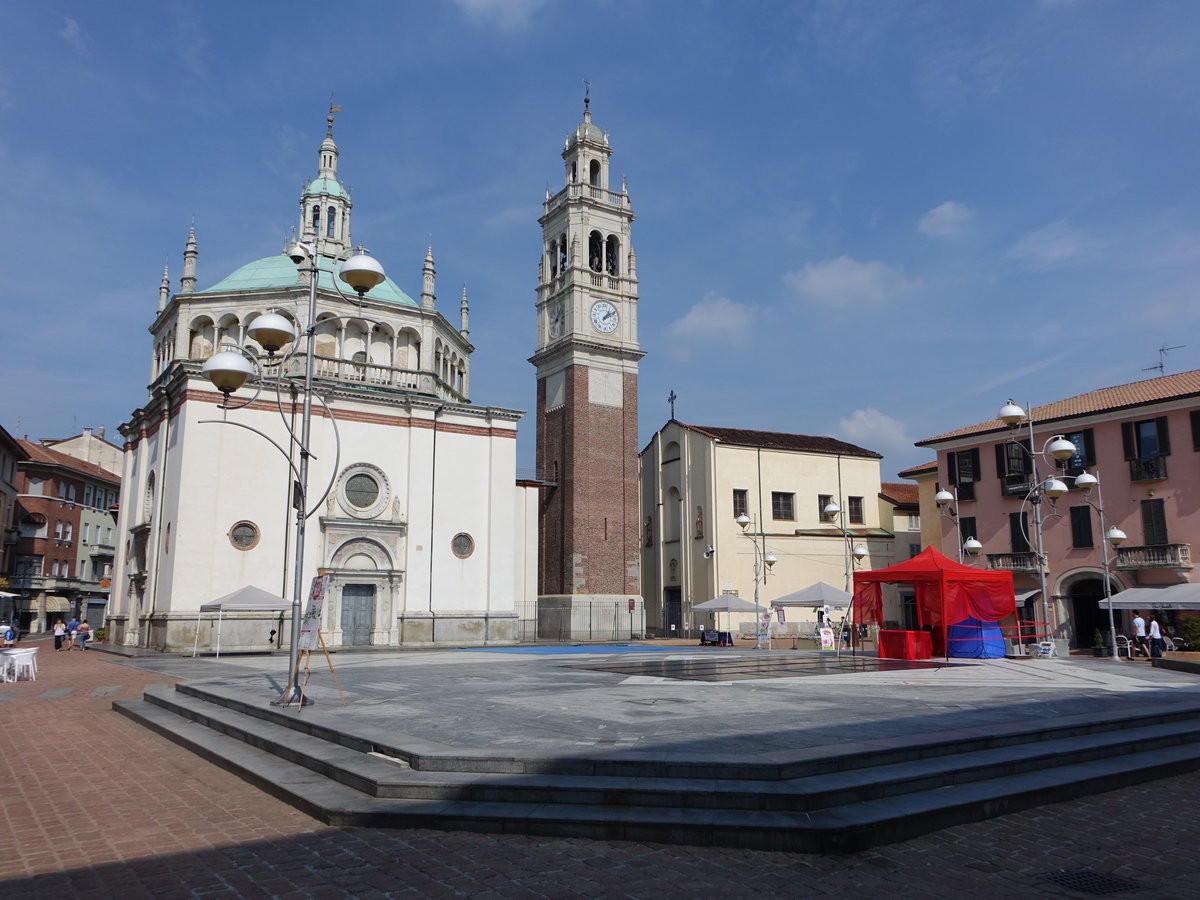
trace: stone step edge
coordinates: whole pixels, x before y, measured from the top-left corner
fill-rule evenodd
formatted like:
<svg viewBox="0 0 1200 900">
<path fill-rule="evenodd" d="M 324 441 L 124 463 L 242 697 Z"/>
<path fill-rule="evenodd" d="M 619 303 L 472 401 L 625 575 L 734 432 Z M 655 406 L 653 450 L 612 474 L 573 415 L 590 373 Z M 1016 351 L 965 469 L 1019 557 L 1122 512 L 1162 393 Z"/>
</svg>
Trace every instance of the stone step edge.
<svg viewBox="0 0 1200 900">
<path fill-rule="evenodd" d="M 691 808 L 817 810 L 835 806 L 1038 771 L 1043 771 L 1102 757 L 1118 756 L 1198 740 L 1200 723 L 1186 722 L 1087 736 L 1078 735 L 1036 745 L 1037 752 L 1028 752 L 1029 744 L 950 756 L 941 756 L 835 774 L 809 776 L 784 782 L 691 780 L 638 776 L 499 776 L 513 783 L 479 783 L 479 773 L 426 773 L 396 768 L 396 764 L 245 716 L 195 698 L 174 696 L 174 692 L 163 688 L 145 693 L 147 701 L 239 740 L 374 797 L 400 799 L 447 799 L 414 794 L 457 791 L 497 795 L 495 802 L 570 802 L 553 796 L 627 795 L 661 802 L 637 804 Z M 670 803 L 671 797 L 684 797 L 684 803 Z M 499 799 L 504 792 L 516 795 L 510 800 Z"/>
<path fill-rule="evenodd" d="M 771 812 L 732 813 L 715 809 L 680 810 L 655 808 L 375 799 L 228 737 L 203 729 L 218 745 L 196 740 L 196 731 L 184 720 L 143 700 L 114 701 L 114 709 L 324 823 L 339 826 L 397 827 L 508 833 L 826 853 L 855 852 L 948 827 L 1185 772 L 1200 768 L 1200 746 L 1192 745 L 1073 766 L 1039 778 L 1024 776 L 949 788 L 907 798 L 890 798 L 812 814 Z"/>
<path fill-rule="evenodd" d="M 1130 723 L 1143 721 L 1147 724 L 1200 718 L 1200 703 L 1163 703 L 1147 706 L 1135 713 L 1085 714 L 1036 723 L 1016 722 L 941 732 L 932 737 L 910 736 L 844 743 L 835 751 L 824 748 L 768 753 L 755 763 L 731 763 L 709 754 L 670 754 L 670 758 L 631 751 L 608 752 L 603 759 L 576 758 L 571 760 L 534 756 L 499 758 L 484 750 L 454 749 L 419 739 L 358 725 L 352 732 L 343 724 L 333 728 L 318 711 L 272 708 L 267 702 L 249 703 L 236 693 L 214 687 L 179 683 L 177 691 L 297 730 L 362 750 L 392 756 L 419 771 L 463 771 L 495 773 L 628 776 L 657 764 L 656 777 L 691 777 L 724 780 L 783 780 L 803 775 L 827 773 L 880 763 L 886 753 L 892 754 L 891 762 L 1048 740 L 1051 735 L 1085 734 L 1130 727 Z"/>
</svg>

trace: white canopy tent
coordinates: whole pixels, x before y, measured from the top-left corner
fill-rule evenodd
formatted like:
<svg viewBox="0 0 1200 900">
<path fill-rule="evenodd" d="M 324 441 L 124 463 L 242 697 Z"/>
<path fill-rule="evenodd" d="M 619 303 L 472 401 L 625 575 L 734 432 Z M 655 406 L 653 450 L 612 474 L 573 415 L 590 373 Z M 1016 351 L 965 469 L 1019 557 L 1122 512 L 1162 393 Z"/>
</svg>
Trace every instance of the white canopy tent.
<svg viewBox="0 0 1200 900">
<path fill-rule="evenodd" d="M 823 582 L 818 582 L 803 589 L 790 593 L 771 601 L 769 606 L 776 607 L 804 607 L 840 609 L 846 609 L 851 605 L 852 595 Z"/>
<path fill-rule="evenodd" d="M 220 656 L 221 628 L 224 612 L 289 610 L 292 602 L 255 586 L 246 586 L 240 589 L 201 606 L 197 616 L 196 633 L 193 650 L 193 658 L 197 655 L 200 622 L 202 614 L 216 612 L 218 616 L 218 625 L 216 647 L 216 658 Z"/>
<path fill-rule="evenodd" d="M 1160 587 L 1129 588 L 1111 596 L 1111 609 L 1178 610 L 1200 610 L 1200 583 L 1186 583 Z M 1101 599 L 1098 604 L 1102 610 L 1108 610 L 1110 606 L 1109 600 Z"/>
<path fill-rule="evenodd" d="M 710 612 L 716 613 L 723 612 L 729 613 L 736 612 L 757 612 L 760 608 L 754 603 L 732 594 L 725 593 L 715 598 L 693 606 L 693 611 Z M 727 620 L 727 630 L 731 630 L 731 625 Z"/>
</svg>

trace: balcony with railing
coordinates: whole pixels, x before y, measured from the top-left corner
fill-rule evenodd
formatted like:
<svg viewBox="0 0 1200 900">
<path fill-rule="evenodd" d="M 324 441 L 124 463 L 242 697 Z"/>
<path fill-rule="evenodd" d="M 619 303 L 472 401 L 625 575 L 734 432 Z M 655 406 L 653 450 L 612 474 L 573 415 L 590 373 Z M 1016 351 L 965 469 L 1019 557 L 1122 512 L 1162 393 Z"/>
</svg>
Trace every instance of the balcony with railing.
<svg viewBox="0 0 1200 900">
<path fill-rule="evenodd" d="M 544 202 L 544 214 L 548 215 L 556 210 L 568 201 L 579 199 L 588 199 L 618 207 L 629 207 L 629 199 L 627 194 L 609 190 L 596 185 L 581 183 L 571 183 L 551 198 Z"/>
<path fill-rule="evenodd" d="M 1004 553 L 987 554 L 988 564 L 988 569 L 1027 573 L 1034 573 L 1038 572 L 1037 554 L 1033 552 L 1010 552 Z"/>
<path fill-rule="evenodd" d="M 1166 457 L 1159 456 L 1146 459 L 1129 459 L 1131 482 L 1163 480 L 1167 478 L 1167 472 Z"/>
<path fill-rule="evenodd" d="M 1116 552 L 1116 569 L 1125 571 L 1156 569 L 1190 570 L 1192 566 L 1190 555 L 1190 544 L 1163 544 L 1156 545 L 1129 547 L 1119 547 Z"/>
<path fill-rule="evenodd" d="M 318 378 L 409 390 L 457 402 L 468 402 L 466 394 L 458 390 L 434 373 L 355 360 L 316 355 L 314 359 L 314 376 Z M 302 377 L 304 364 L 302 357 L 292 357 L 288 375 Z"/>
</svg>

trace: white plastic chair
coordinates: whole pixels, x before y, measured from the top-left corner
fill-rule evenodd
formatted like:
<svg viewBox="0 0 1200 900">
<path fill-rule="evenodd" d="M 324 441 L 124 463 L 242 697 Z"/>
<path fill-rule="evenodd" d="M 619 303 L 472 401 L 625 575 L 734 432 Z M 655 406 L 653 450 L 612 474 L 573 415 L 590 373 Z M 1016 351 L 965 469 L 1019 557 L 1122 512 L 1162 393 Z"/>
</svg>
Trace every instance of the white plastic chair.
<svg viewBox="0 0 1200 900">
<path fill-rule="evenodd" d="M 14 660 L 11 651 L 5 650 L 0 650 L 0 683 L 9 683 L 15 680 L 15 671 Z"/>
<path fill-rule="evenodd" d="M 13 669 L 13 681 L 20 681 L 23 676 L 25 680 L 36 681 L 37 669 L 37 663 L 36 656 L 38 647 L 10 650 L 7 654 L 10 658 L 10 664 Z"/>
</svg>

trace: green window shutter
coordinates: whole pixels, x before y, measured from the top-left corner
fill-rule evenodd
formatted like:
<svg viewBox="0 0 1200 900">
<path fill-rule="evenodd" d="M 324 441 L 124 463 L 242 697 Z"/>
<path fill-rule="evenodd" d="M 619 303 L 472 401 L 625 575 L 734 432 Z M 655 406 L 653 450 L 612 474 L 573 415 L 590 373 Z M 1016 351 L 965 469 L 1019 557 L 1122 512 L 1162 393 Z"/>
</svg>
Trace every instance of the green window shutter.
<svg viewBox="0 0 1200 900">
<path fill-rule="evenodd" d="M 1072 543 L 1075 548 L 1089 548 L 1094 547 L 1093 537 L 1091 508 L 1087 505 L 1071 507 L 1070 512 L 1072 539 Z"/>
<path fill-rule="evenodd" d="M 1141 500 L 1141 505 L 1143 524 L 1143 537 L 1145 545 L 1164 545 L 1169 543 L 1165 518 L 1165 508 L 1163 499 Z"/>
<path fill-rule="evenodd" d="M 1159 446 L 1159 455 L 1163 457 L 1170 455 L 1170 445 L 1168 421 L 1167 416 L 1160 416 L 1155 419 L 1155 423 Z"/>
</svg>

